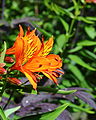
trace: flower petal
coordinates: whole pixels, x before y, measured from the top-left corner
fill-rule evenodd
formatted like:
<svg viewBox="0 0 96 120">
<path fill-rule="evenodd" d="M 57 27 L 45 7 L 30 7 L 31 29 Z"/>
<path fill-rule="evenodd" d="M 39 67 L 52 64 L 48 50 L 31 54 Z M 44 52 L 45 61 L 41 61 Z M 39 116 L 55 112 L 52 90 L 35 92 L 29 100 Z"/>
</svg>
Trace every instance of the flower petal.
<svg viewBox="0 0 96 120">
<path fill-rule="evenodd" d="M 52 37 L 46 42 L 44 44 L 42 40 L 42 47 L 39 53 L 38 52 L 38 56 L 44 56 L 48 55 L 51 50 L 53 46 L 53 37 Z"/>
<path fill-rule="evenodd" d="M 28 71 L 25 72 L 24 70 L 25 77 L 26 76 L 32 85 L 35 90 L 36 90 L 37 86 L 37 84 L 34 77 L 36 76 L 32 75 L 32 73 Z"/>
<path fill-rule="evenodd" d="M 51 80 L 55 82 L 54 83 L 58 84 L 57 81 L 56 77 L 53 75 L 52 76 L 52 72 L 45 71 L 43 72 L 42 73 Z"/>
<path fill-rule="evenodd" d="M 20 33 L 18 35 L 19 37 L 23 37 L 24 33 L 23 29 L 21 25 L 19 25 Z"/>
<path fill-rule="evenodd" d="M 48 68 L 52 71 L 56 71 L 55 70 L 60 68 L 62 65 L 62 61 L 60 57 L 58 55 L 50 54 L 51 55 L 47 55 L 46 57 L 50 62 L 50 68 Z"/>
</svg>

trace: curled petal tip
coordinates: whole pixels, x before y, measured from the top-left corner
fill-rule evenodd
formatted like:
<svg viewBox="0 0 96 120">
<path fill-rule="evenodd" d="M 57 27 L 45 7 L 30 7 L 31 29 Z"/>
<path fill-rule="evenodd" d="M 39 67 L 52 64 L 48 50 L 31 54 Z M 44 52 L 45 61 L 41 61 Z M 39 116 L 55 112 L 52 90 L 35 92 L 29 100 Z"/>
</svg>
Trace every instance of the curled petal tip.
<svg viewBox="0 0 96 120">
<path fill-rule="evenodd" d="M 22 26 L 19 24 L 20 33 L 19 34 L 20 37 L 23 37 L 24 33 Z"/>
</svg>

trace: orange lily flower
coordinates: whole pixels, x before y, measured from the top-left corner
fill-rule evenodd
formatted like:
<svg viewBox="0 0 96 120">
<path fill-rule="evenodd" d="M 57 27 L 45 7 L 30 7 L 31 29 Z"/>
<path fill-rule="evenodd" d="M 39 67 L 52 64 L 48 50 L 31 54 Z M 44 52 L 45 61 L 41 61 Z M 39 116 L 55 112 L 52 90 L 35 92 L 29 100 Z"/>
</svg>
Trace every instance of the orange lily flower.
<svg viewBox="0 0 96 120">
<path fill-rule="evenodd" d="M 11 70 L 18 70 L 25 74 L 25 75 L 28 79 L 32 85 L 35 90 L 37 87 L 37 83 L 40 77 L 41 76 L 36 73 L 40 72 L 42 73 L 50 79 L 54 81 L 57 85 L 57 79 L 55 78 L 59 77 L 60 74 L 64 74 L 63 73 L 61 70 L 62 65 L 62 61 L 60 57 L 57 55 L 52 54 L 48 55 L 52 48 L 53 44 L 53 37 L 51 37 L 48 41 L 44 43 L 43 37 L 41 42 L 38 36 L 36 36 L 35 31 L 37 30 L 34 30 L 30 32 L 30 30 L 29 26 L 26 34 L 24 37 L 24 32 L 21 25 L 19 25 L 20 29 L 20 32 L 16 39 L 15 43 L 14 43 L 13 47 L 9 48 L 6 53 L 7 54 L 14 54 L 15 56 L 16 62 L 11 68 Z"/>
</svg>

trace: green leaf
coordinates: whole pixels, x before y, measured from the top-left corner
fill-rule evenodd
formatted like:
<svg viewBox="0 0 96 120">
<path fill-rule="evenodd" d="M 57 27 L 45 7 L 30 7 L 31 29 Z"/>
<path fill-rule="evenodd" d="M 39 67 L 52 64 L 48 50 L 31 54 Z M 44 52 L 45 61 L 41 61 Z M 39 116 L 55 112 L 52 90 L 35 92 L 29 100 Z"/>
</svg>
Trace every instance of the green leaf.
<svg viewBox="0 0 96 120">
<path fill-rule="evenodd" d="M 84 40 L 80 42 L 76 45 L 81 46 L 92 46 L 96 45 L 96 42 L 94 41 L 86 40 Z"/>
<path fill-rule="evenodd" d="M 61 105 L 61 106 L 57 108 L 52 111 L 41 114 L 35 115 L 31 115 L 29 116 L 23 117 L 17 120 L 55 120 L 67 107 L 71 104 L 65 103 L 67 104 Z"/>
<path fill-rule="evenodd" d="M 13 113 L 20 109 L 21 106 L 19 106 L 17 107 L 8 109 L 4 111 L 4 112 L 6 116 L 7 117 Z"/>
<path fill-rule="evenodd" d="M 59 49 L 62 49 L 65 45 L 66 47 L 67 39 L 66 35 L 62 34 L 58 36 L 56 40 L 57 44 Z"/>
<path fill-rule="evenodd" d="M 88 50 L 83 51 L 89 55 L 87 56 L 90 56 L 95 59 L 96 59 L 96 54 L 95 54 L 92 52 Z"/>
<path fill-rule="evenodd" d="M 6 55 L 6 42 L 4 40 L 4 49 L 2 53 L 1 54 L 0 59 L 0 63 L 4 63 L 5 53 Z"/>
<path fill-rule="evenodd" d="M 36 26 L 36 27 L 40 32 L 49 37 L 53 36 L 52 35 L 52 34 L 39 27 Z"/>
<path fill-rule="evenodd" d="M 2 108 L 0 106 L 0 116 L 1 120 L 8 120 L 6 117 L 6 116 Z"/>
<path fill-rule="evenodd" d="M 65 20 L 60 17 L 59 18 L 60 20 L 63 25 L 64 29 L 65 27 L 66 33 L 67 33 L 69 29 L 69 25 L 68 24 Z"/>
<path fill-rule="evenodd" d="M 92 21 L 96 21 L 96 17 L 94 16 L 89 16 L 85 18 Z"/>
<path fill-rule="evenodd" d="M 81 86 L 82 87 L 86 88 L 90 88 L 85 79 L 83 75 L 79 69 L 78 68 L 78 67 L 71 64 L 69 64 L 68 67 L 71 72 L 78 78 L 79 82 L 79 83 Z"/>
<path fill-rule="evenodd" d="M 93 39 L 96 37 L 96 32 L 94 27 L 90 26 L 86 26 L 85 29 L 85 31 L 90 38 Z"/>
<path fill-rule="evenodd" d="M 81 1 L 84 5 L 86 3 L 85 0 L 81 0 Z"/>
<path fill-rule="evenodd" d="M 79 111 L 81 111 L 86 112 L 90 114 L 94 114 L 94 111 L 91 111 L 90 108 L 83 108 L 83 107 L 79 105 L 79 106 L 69 101 L 60 100 L 60 101 L 62 104 L 67 103 L 71 104 L 70 105 L 70 108 L 71 106 L 74 110 L 74 108 L 78 110 Z"/>
<path fill-rule="evenodd" d="M 85 62 L 79 57 L 76 55 L 69 55 L 68 57 L 73 61 L 82 66 L 90 70 L 95 71 L 96 69 L 92 67 Z"/>
<path fill-rule="evenodd" d="M 77 20 L 82 21 L 89 24 L 93 24 L 94 22 L 90 20 L 89 20 L 85 17 L 79 16 L 78 15 Z"/>
<path fill-rule="evenodd" d="M 78 46 L 68 51 L 69 53 L 73 53 L 78 51 L 82 49 L 82 46 Z"/>
<path fill-rule="evenodd" d="M 62 52 L 62 48 L 61 51 L 59 48 L 58 50 L 58 45 L 56 44 L 54 44 L 53 50 L 54 54 L 59 54 L 57 53 Z"/>
<path fill-rule="evenodd" d="M 53 11 L 58 15 L 64 15 L 64 14 L 70 17 L 70 18 L 74 18 L 74 17 L 73 13 L 68 10 L 63 8 L 60 6 L 56 4 L 51 1 L 51 2 L 50 4 L 50 0 L 44 0 L 45 5 L 52 11 Z"/>
</svg>

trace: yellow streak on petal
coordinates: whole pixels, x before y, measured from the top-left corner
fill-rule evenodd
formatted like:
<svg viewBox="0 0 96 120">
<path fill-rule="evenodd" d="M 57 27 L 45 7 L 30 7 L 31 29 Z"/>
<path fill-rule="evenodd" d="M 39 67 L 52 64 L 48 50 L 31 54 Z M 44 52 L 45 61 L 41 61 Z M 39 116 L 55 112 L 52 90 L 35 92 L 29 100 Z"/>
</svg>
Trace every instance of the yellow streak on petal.
<svg viewBox="0 0 96 120">
<path fill-rule="evenodd" d="M 44 56 L 48 55 L 51 50 L 53 46 L 53 37 L 50 37 L 52 38 L 48 38 L 50 39 L 44 43 L 43 41 L 42 44 L 42 48 L 38 55 L 40 56 Z"/>
<path fill-rule="evenodd" d="M 36 90 L 37 87 L 37 83 L 33 80 L 32 76 L 31 76 L 26 72 L 24 72 L 25 75 L 28 79 L 32 85 L 35 90 Z"/>
<path fill-rule="evenodd" d="M 55 77 L 50 73 L 52 72 L 42 72 L 43 74 L 51 80 L 52 80 L 57 84 L 58 84 L 57 81 L 56 77 Z"/>
</svg>

